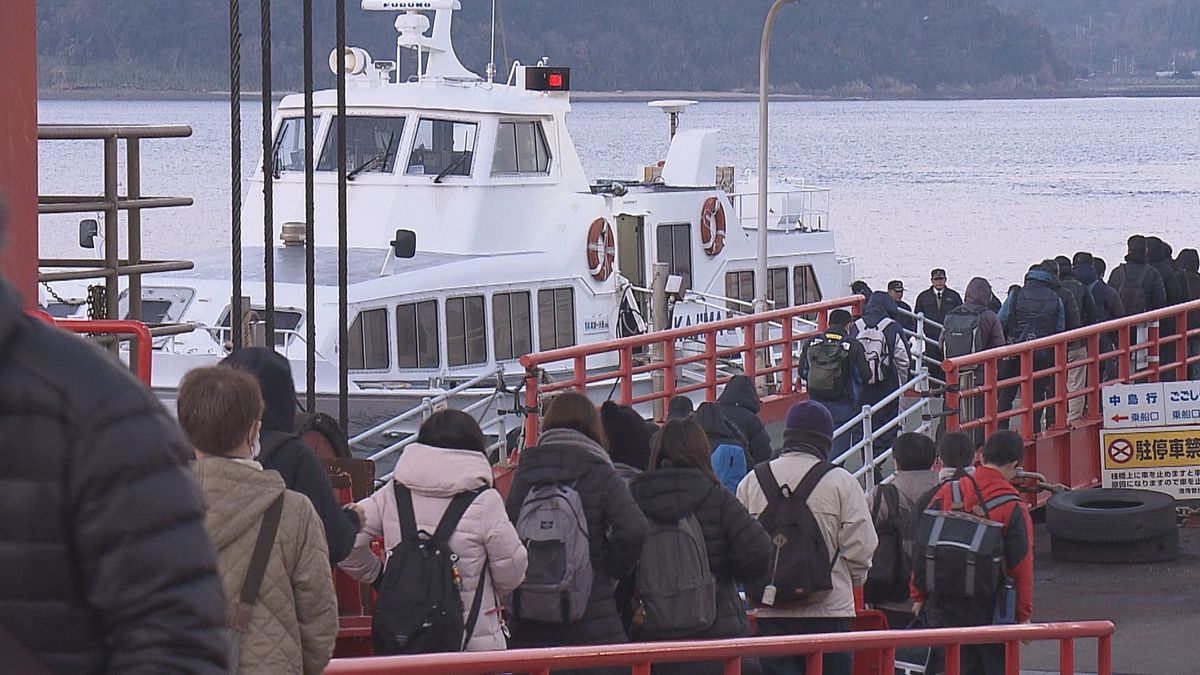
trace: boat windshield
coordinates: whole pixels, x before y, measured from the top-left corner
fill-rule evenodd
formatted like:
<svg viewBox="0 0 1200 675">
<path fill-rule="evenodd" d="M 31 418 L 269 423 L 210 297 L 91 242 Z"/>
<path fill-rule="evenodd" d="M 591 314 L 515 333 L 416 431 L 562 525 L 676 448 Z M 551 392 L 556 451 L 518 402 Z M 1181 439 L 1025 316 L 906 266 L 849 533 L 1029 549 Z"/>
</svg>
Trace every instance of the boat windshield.
<svg viewBox="0 0 1200 675">
<path fill-rule="evenodd" d="M 363 116 L 353 116 L 346 119 L 347 136 L 346 151 L 346 170 L 351 178 L 363 173 L 393 173 L 405 122 L 405 117 Z M 332 123 L 316 171 L 337 171 L 338 124 Z"/>
<path fill-rule="evenodd" d="M 407 171 L 408 175 L 432 175 L 442 178 L 448 175 L 459 176 L 471 176 L 476 139 L 477 123 L 423 118 L 419 121 Z"/>
<path fill-rule="evenodd" d="M 274 145 L 274 166 L 276 173 L 284 171 L 304 172 L 305 168 L 305 140 L 304 117 L 295 117 L 282 120 Z M 320 121 L 319 117 L 315 123 L 314 137 L 320 134 Z"/>
</svg>

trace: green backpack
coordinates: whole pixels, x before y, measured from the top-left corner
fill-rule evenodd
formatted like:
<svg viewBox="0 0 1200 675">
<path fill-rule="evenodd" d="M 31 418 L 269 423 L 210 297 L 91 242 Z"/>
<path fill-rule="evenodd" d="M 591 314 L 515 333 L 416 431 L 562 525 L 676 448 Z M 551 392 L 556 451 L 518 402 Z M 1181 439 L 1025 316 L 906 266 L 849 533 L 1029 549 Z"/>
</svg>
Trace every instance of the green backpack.
<svg viewBox="0 0 1200 675">
<path fill-rule="evenodd" d="M 833 335 L 827 334 L 812 338 L 806 351 L 807 380 L 807 389 L 810 397 L 817 400 L 836 400 L 846 397 L 851 345 L 848 341 Z"/>
</svg>

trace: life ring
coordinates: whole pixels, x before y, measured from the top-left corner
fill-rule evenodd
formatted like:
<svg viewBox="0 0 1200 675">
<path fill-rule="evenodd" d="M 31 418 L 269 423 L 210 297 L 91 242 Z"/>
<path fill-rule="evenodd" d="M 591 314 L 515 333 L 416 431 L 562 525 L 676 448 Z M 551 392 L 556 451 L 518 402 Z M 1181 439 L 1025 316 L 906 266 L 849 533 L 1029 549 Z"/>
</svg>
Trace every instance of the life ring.
<svg viewBox="0 0 1200 675">
<path fill-rule="evenodd" d="M 720 254 L 724 246 L 726 234 L 726 220 L 724 207 L 716 197 L 710 197 L 703 204 L 700 220 L 700 228 L 701 240 L 704 251 L 711 257 Z"/>
<path fill-rule="evenodd" d="M 615 236 L 611 225 L 605 218 L 598 218 L 590 224 L 587 237 L 587 261 L 591 275 L 599 281 L 605 281 L 611 276 L 615 261 L 616 247 Z"/>
</svg>

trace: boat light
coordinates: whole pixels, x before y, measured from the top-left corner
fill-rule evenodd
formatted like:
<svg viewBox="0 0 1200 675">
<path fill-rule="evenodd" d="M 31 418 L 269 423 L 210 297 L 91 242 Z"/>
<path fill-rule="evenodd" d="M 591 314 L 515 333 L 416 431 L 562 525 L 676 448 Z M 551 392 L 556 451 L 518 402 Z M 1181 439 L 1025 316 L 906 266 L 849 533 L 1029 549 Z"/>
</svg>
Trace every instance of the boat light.
<svg viewBox="0 0 1200 675">
<path fill-rule="evenodd" d="M 343 66 L 347 75 L 362 75 L 373 63 L 372 59 L 366 50 L 356 47 L 346 47 L 343 57 Z M 329 66 L 334 75 L 338 75 L 338 53 L 336 49 L 331 51 L 329 58 Z"/>
<path fill-rule="evenodd" d="M 554 67 L 533 66 L 525 68 L 525 87 L 527 91 L 564 92 L 570 90 L 570 68 L 564 67 Z"/>
</svg>

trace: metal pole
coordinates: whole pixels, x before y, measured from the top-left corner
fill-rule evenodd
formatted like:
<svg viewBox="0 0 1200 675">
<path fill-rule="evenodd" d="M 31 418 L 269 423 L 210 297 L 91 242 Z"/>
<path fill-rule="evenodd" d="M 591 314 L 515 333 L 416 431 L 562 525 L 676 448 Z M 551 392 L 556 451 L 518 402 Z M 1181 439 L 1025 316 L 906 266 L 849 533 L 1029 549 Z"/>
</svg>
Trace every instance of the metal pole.
<svg viewBox="0 0 1200 675">
<path fill-rule="evenodd" d="M 126 137 L 127 169 L 127 200 L 133 202 L 140 199 L 140 139 L 135 136 Z M 135 266 L 141 264 L 141 208 L 134 206 L 127 210 L 127 236 L 128 266 Z M 141 272 L 130 272 L 128 282 L 128 299 L 129 307 L 126 319 L 141 321 L 142 279 Z"/>
<path fill-rule="evenodd" d="M 4 147 L 0 157 L 0 201 L 5 202 L 0 209 L 7 211 L 7 224 L 0 223 L 4 230 L 5 246 L 0 247 L 0 272 L 21 294 L 26 306 L 32 307 L 38 304 L 37 286 L 39 249 L 38 194 L 37 65 L 36 42 L 37 26 L 35 0 L 6 0 L 0 3 L 0 88 L 5 93 L 4 112 L 0 116 L 0 138 Z"/>
<path fill-rule="evenodd" d="M 306 268 L 306 404 L 308 413 L 314 413 L 316 408 L 315 355 L 315 268 L 314 151 L 315 122 L 314 118 L 313 43 L 313 0 L 304 0 L 303 12 L 305 140 L 305 201 L 306 225 L 305 234 Z"/>
<path fill-rule="evenodd" d="M 265 328 L 264 334 L 267 347 L 274 349 L 275 322 L 274 255 L 273 241 L 274 237 L 273 217 L 274 158 L 272 132 L 272 96 L 273 98 L 271 29 L 271 0 L 261 0 L 261 8 L 262 128 L 264 222 L 264 246 Z"/>
<path fill-rule="evenodd" d="M 666 330 L 669 326 L 667 289 L 666 289 L 670 266 L 666 263 L 653 263 L 651 311 L 652 330 L 656 332 Z M 664 370 L 655 370 L 652 375 L 653 389 L 655 393 L 664 391 L 666 377 L 676 377 L 673 368 L 669 374 Z M 651 348 L 652 352 L 651 357 L 653 363 L 661 364 L 665 356 L 665 344 L 661 341 L 656 341 Z M 665 420 L 666 404 L 665 399 L 658 398 L 653 401 L 653 414 L 655 420 Z"/>
<path fill-rule="evenodd" d="M 343 56 L 343 67 L 339 68 L 337 80 L 338 224 L 339 231 L 338 248 L 338 319 L 339 387 L 338 392 L 339 422 L 344 433 L 349 433 L 348 371 L 348 270 L 347 193 L 348 189 L 346 163 L 347 146 L 346 101 L 346 75 Z M 344 55 L 346 47 L 346 21 L 345 0 L 338 0 L 336 14 L 336 35 L 338 54 Z"/>
<path fill-rule="evenodd" d="M 231 185 L 231 272 L 232 290 L 230 304 L 230 321 L 232 346 L 234 350 L 241 348 L 243 331 L 241 306 L 242 290 L 241 227 L 241 122 L 240 23 L 240 0 L 229 0 L 230 14 L 230 65 L 231 159 L 230 181 Z"/>
<path fill-rule="evenodd" d="M 758 287 L 755 302 L 755 310 L 761 312 L 766 311 L 768 307 L 767 299 L 768 253 L 767 231 L 768 189 L 768 126 L 769 72 L 771 38 L 776 18 L 783 6 L 797 0 L 775 0 L 767 15 L 761 40 L 760 52 L 758 177 L 759 181 L 758 202 L 758 253 L 756 271 Z"/>
<path fill-rule="evenodd" d="M 104 227 L 105 235 L 105 267 L 110 270 L 115 270 L 119 265 L 119 211 L 117 206 L 118 196 L 118 139 L 116 135 L 105 137 L 103 142 L 105 170 L 104 177 L 106 206 Z M 109 275 L 106 280 L 106 319 L 119 319 L 119 288 L 117 275 Z"/>
</svg>

